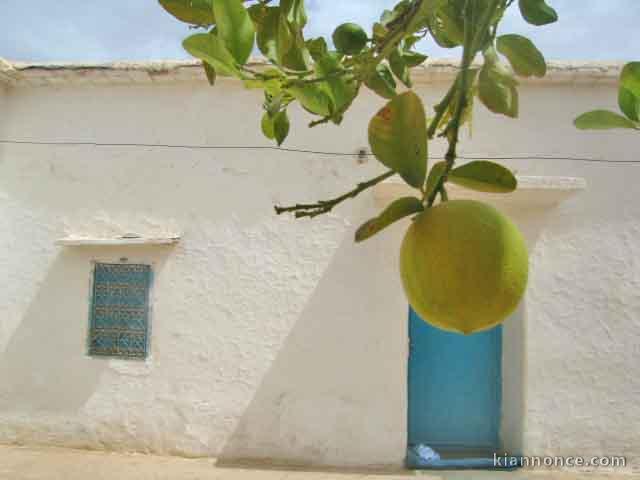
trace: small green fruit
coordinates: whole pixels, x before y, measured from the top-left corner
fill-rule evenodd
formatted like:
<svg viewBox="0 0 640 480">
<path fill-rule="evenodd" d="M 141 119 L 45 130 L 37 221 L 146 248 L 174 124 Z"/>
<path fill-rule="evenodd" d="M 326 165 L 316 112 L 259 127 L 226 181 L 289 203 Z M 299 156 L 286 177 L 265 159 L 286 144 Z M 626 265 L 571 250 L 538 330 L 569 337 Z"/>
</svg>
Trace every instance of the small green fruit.
<svg viewBox="0 0 640 480">
<path fill-rule="evenodd" d="M 346 55 L 354 55 L 360 53 L 366 45 L 368 41 L 368 37 L 365 31 L 358 25 L 354 23 L 346 23 L 337 27 L 333 34 L 332 38 L 337 51 Z"/>
</svg>

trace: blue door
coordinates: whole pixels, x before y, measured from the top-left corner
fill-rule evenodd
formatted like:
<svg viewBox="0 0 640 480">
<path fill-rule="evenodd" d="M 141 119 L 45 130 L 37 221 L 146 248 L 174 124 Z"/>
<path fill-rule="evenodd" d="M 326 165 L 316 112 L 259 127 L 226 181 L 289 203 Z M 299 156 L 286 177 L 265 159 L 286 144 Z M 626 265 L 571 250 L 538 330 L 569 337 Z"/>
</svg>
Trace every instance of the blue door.
<svg viewBox="0 0 640 480">
<path fill-rule="evenodd" d="M 422 320 L 412 309 L 410 315 L 410 352 L 408 385 L 409 401 L 408 436 L 409 447 L 426 444 L 445 458 L 448 454 L 453 456 L 466 455 L 472 457 L 488 455 L 492 457 L 498 446 L 501 405 L 501 355 L 502 327 L 468 336 L 451 333 L 433 327 Z"/>
</svg>

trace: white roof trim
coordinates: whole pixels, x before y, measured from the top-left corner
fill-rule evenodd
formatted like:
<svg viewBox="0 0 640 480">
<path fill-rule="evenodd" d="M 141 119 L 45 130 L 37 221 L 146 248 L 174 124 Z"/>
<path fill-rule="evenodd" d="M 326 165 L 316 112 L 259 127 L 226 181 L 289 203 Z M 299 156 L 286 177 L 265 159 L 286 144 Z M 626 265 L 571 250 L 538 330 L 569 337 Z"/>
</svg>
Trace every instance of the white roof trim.
<svg viewBox="0 0 640 480">
<path fill-rule="evenodd" d="M 518 187 L 514 192 L 507 194 L 481 193 L 470 190 L 451 184 L 447 184 L 447 189 L 452 199 L 469 199 L 483 201 L 497 206 L 526 208 L 524 209 L 550 208 L 587 189 L 587 183 L 584 178 L 576 177 L 534 176 L 517 176 L 518 182 Z M 398 178 L 394 177 L 373 187 L 373 195 L 377 204 L 382 207 L 399 198 L 411 195 L 415 195 L 416 191 Z"/>
<path fill-rule="evenodd" d="M 18 62 L 10 63 L 0 58 L 0 83 L 20 87 L 69 85 L 116 84 L 139 84 L 193 82 L 207 82 L 198 60 L 95 63 L 32 63 Z M 548 75 L 542 79 L 521 79 L 521 83 L 546 84 L 616 84 L 623 62 L 595 62 L 553 61 L 548 64 Z M 457 71 L 457 62 L 452 60 L 430 59 L 421 66 L 414 69 L 414 81 L 419 84 L 451 81 Z M 268 65 L 264 59 L 257 58 L 251 60 L 250 65 L 256 68 Z"/>
</svg>

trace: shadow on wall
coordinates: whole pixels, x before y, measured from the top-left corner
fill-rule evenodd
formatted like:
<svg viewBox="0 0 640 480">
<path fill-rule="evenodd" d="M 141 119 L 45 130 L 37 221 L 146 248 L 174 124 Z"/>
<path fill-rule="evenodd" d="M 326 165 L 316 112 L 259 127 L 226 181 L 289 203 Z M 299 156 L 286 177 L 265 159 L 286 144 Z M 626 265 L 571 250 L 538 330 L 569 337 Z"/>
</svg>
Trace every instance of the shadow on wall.
<svg viewBox="0 0 640 480">
<path fill-rule="evenodd" d="M 303 465 L 325 465 L 342 466 L 372 464 L 372 459 L 379 459 L 380 465 L 400 465 L 404 456 L 406 412 L 406 302 L 401 294 L 397 263 L 400 227 L 360 245 L 354 243 L 351 231 L 346 235 L 306 306 L 288 335 L 272 365 L 218 456 L 220 466 L 249 462 Z M 395 284 L 393 292 L 388 287 Z"/>
<path fill-rule="evenodd" d="M 361 245 L 355 245 L 351 237 L 345 238 L 302 314 L 286 339 L 279 353 L 218 457 L 220 466 L 230 466 L 247 462 L 303 465 L 358 466 L 399 466 L 403 464 L 406 446 L 407 330 L 407 303 L 400 286 L 396 259 L 404 228 L 397 226 Z M 503 414 L 501 435 L 504 449 L 514 453 L 522 451 L 526 410 L 524 384 L 526 369 L 526 325 L 527 309 L 526 300 L 505 325 Z M 532 252 L 552 209 L 534 209 L 529 211 L 507 212 L 518 223 Z"/>
<path fill-rule="evenodd" d="M 116 260 L 124 255 L 122 249 L 94 248 L 63 248 L 51 265 L 34 298 L 0 358 L 0 411 L 11 414 L 46 412 L 51 413 L 71 413 L 80 410 L 97 388 L 102 374 L 108 366 L 108 359 L 91 358 L 87 354 L 87 343 L 92 262 L 96 257 Z M 125 252 L 135 259 L 135 246 Z M 156 275 L 164 262 L 155 262 Z"/>
<path fill-rule="evenodd" d="M 502 407 L 500 427 L 500 447 L 503 452 L 514 455 L 522 453 L 524 444 L 524 422 L 526 411 L 524 385 L 526 357 L 525 327 L 527 320 L 527 296 L 515 311 L 503 325 L 502 374 Z"/>
<path fill-rule="evenodd" d="M 528 320 L 528 310 L 529 294 L 525 297 L 514 314 L 504 323 L 502 363 L 502 412 L 500 434 L 502 451 L 512 455 L 519 455 L 524 454 L 525 446 L 524 431 L 527 417 L 525 384 L 527 376 L 527 346 L 526 335 Z M 516 223 L 525 238 L 529 251 L 531 260 L 537 243 L 546 225 L 554 215 L 556 205 L 540 208 L 528 208 L 524 210 L 516 208 L 502 208 L 503 212 Z M 530 280 L 532 271 L 536 265 L 530 265 Z"/>
</svg>

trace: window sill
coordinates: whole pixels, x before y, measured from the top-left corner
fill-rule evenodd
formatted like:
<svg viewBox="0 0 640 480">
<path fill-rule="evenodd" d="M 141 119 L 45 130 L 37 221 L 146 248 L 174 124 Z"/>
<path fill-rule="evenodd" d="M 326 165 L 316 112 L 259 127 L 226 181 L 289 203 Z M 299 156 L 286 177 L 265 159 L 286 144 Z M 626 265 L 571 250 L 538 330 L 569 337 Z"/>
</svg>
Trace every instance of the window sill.
<svg viewBox="0 0 640 480">
<path fill-rule="evenodd" d="M 178 243 L 181 238 L 180 236 L 170 237 L 150 237 L 126 236 L 110 238 L 84 237 L 69 236 L 57 240 L 55 244 L 62 246 L 119 246 L 142 245 L 147 245 L 151 246 L 158 245 L 172 245 Z"/>
</svg>

